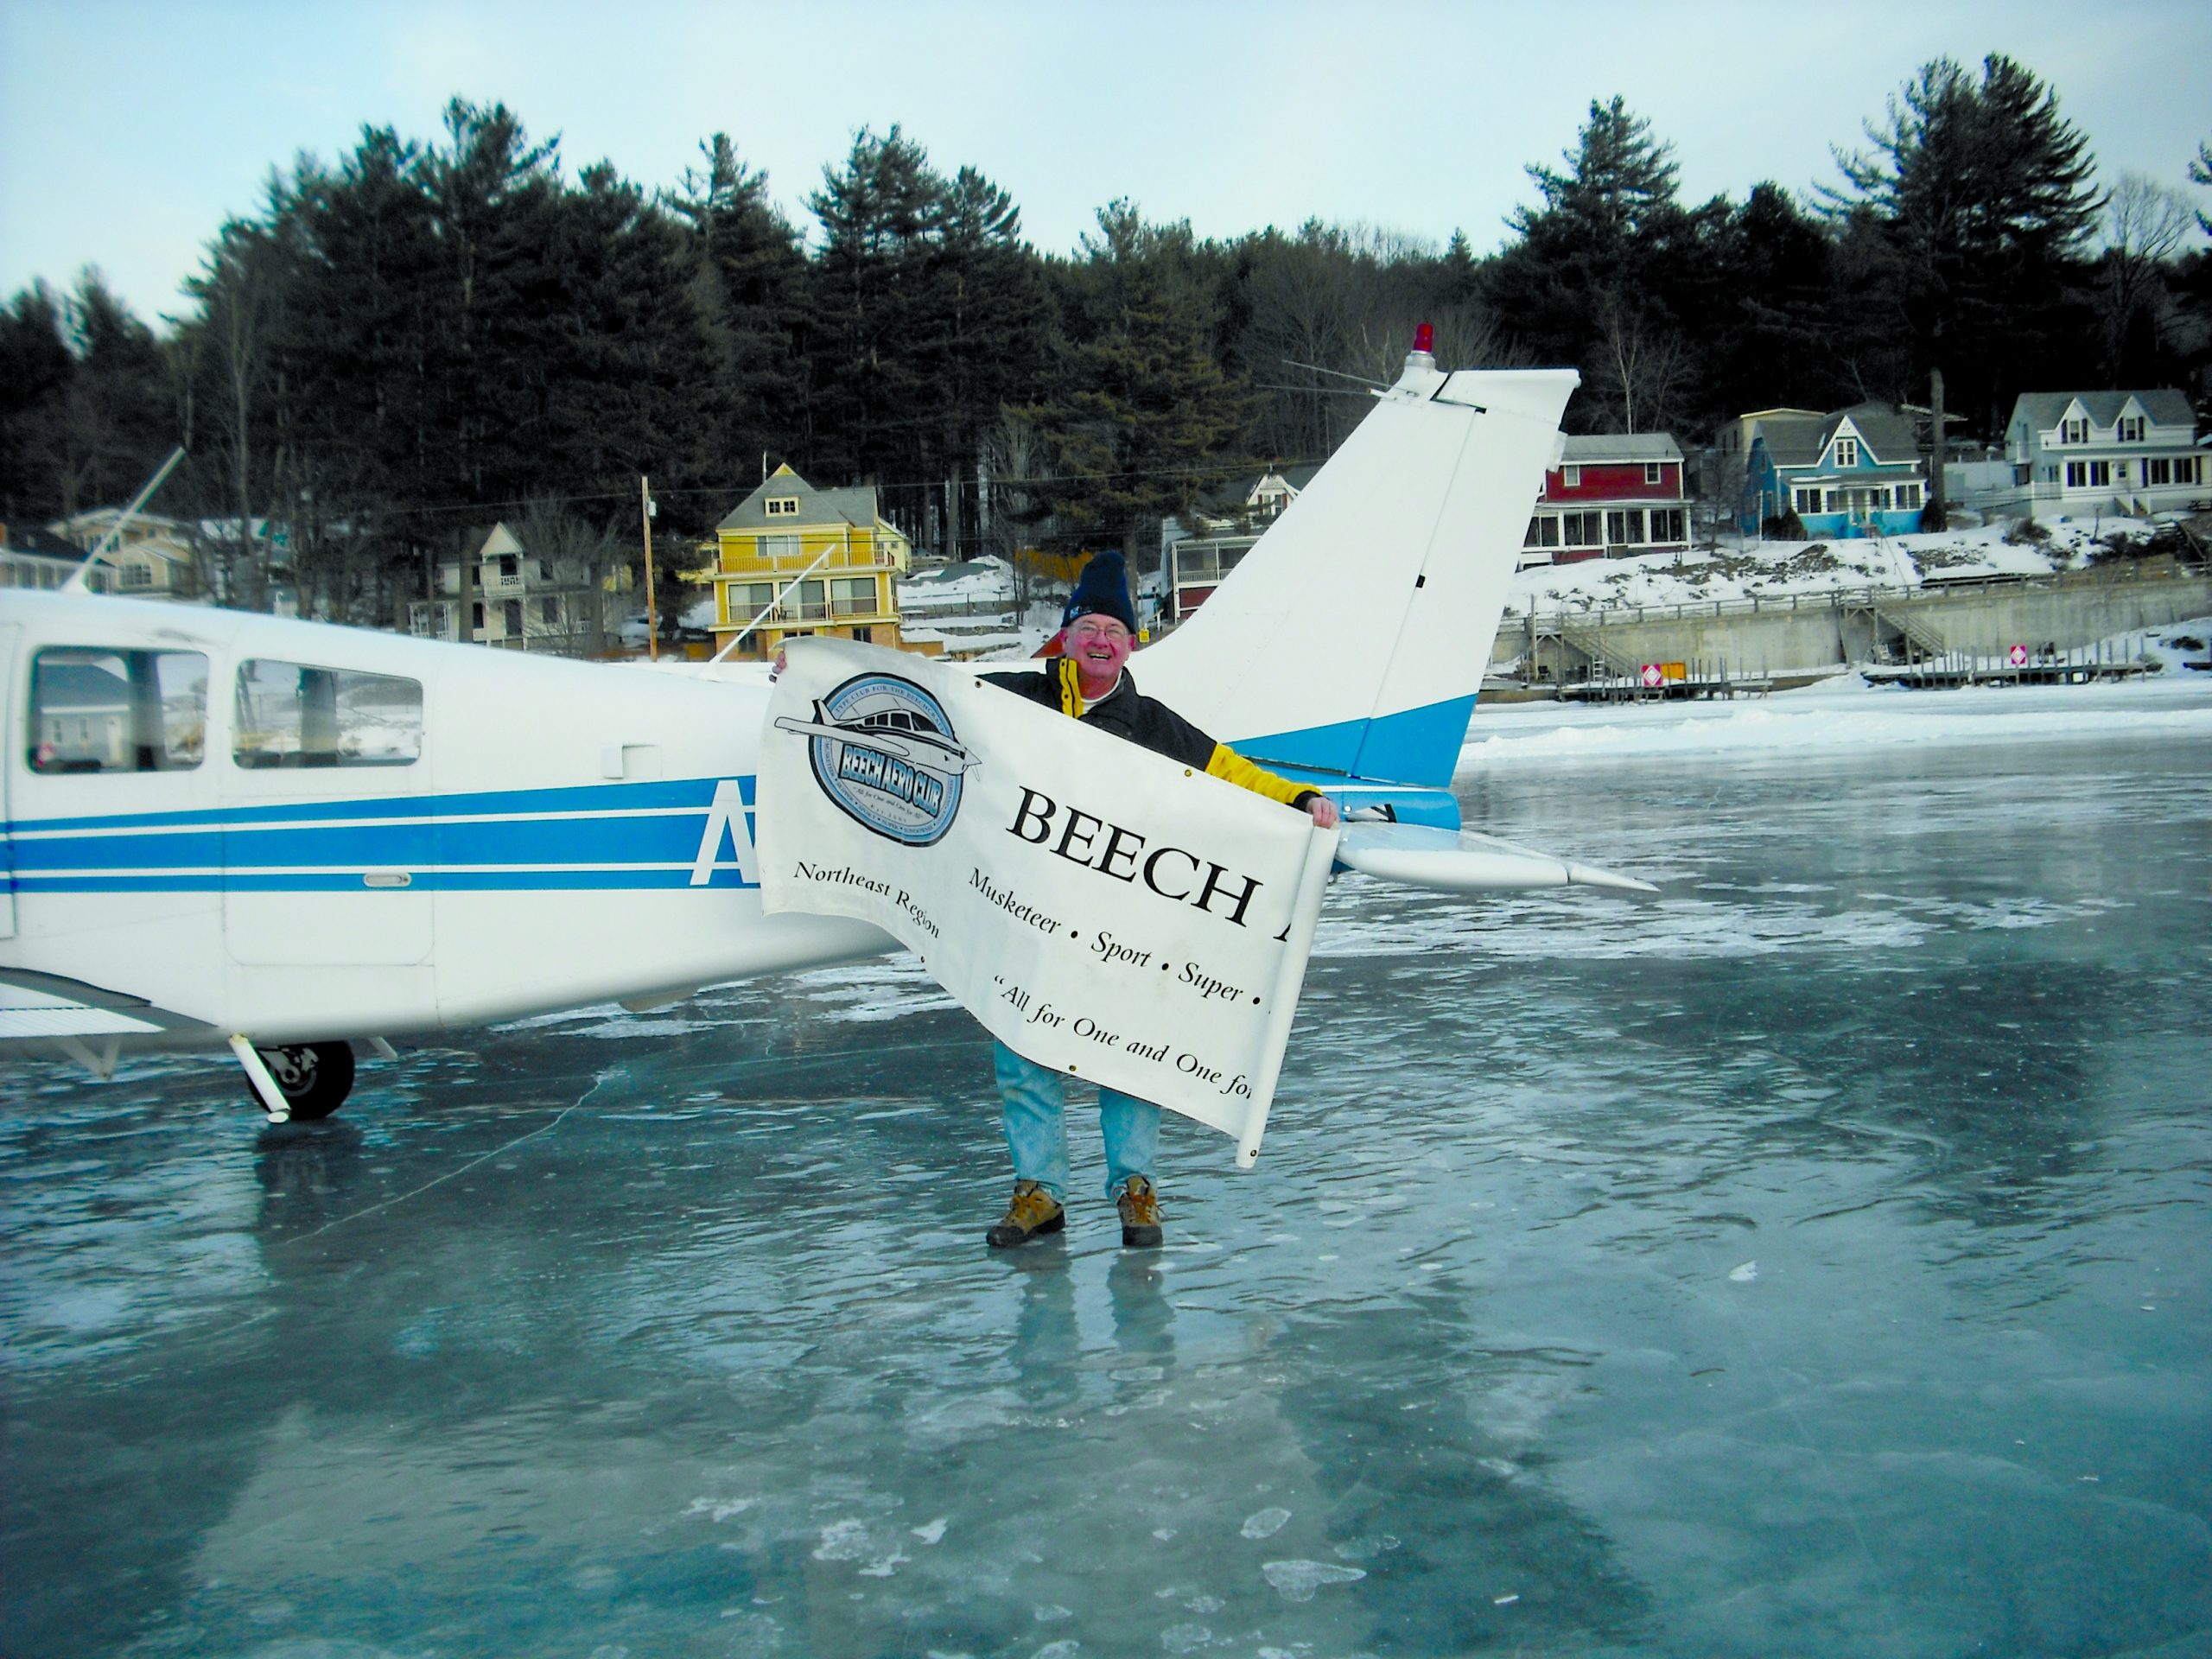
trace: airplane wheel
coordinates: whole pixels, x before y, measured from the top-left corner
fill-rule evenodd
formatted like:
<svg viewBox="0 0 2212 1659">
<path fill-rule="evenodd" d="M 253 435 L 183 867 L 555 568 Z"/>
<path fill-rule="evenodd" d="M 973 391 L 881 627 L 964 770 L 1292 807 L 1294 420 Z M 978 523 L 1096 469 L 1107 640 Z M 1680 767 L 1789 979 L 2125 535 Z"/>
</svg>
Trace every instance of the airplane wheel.
<svg viewBox="0 0 2212 1659">
<path fill-rule="evenodd" d="M 355 1059 L 347 1043 L 335 1042 L 257 1049 L 286 1099 L 295 1121 L 319 1121 L 336 1113 L 350 1092 L 355 1076 Z"/>
</svg>

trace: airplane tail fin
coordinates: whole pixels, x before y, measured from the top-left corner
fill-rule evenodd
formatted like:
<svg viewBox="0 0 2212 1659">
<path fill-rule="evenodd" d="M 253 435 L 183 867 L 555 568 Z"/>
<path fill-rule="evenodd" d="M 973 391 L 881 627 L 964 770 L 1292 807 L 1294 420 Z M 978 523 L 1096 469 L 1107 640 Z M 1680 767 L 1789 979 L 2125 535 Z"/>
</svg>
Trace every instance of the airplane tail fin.
<svg viewBox="0 0 2212 1659">
<path fill-rule="evenodd" d="M 1572 370 L 1440 372 L 1417 349 L 1395 385 L 1191 619 L 1136 658 L 1139 684 L 1251 759 L 1343 794 L 1346 803 L 1446 790 L 1489 657 L 1533 503 L 1560 448 L 1560 418 L 1579 378 Z"/>
</svg>

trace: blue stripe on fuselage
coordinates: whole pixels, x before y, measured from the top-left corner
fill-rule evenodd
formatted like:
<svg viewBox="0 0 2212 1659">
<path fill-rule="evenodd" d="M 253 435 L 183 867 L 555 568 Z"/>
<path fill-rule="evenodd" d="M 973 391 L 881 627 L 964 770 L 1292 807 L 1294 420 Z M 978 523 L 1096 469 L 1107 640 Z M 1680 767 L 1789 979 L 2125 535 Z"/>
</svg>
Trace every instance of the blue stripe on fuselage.
<svg viewBox="0 0 2212 1659">
<path fill-rule="evenodd" d="M 371 891 L 632 888 L 690 887 L 716 790 L 726 779 L 702 779 L 176 812 L 21 821 L 10 824 L 14 890 L 29 892 L 359 891 L 365 869 L 406 871 L 409 887 Z M 734 867 L 714 868 L 703 887 L 745 886 Z M 725 828 L 707 856 L 721 863 L 730 842 Z M 739 778 L 741 800 L 751 806 L 755 779 Z"/>
<path fill-rule="evenodd" d="M 416 822 L 383 825 L 308 826 L 17 839 L 15 868 L 22 875 L 70 870 L 290 867 L 405 868 L 527 864 L 590 864 L 691 861 L 700 839 L 702 812 L 671 816 Z"/>
<path fill-rule="evenodd" d="M 345 799 L 179 811 L 118 814 L 13 822 L 10 832 L 16 835 L 90 829 L 121 831 L 143 829 L 250 826 L 258 823 L 515 816 L 529 814 L 567 815 L 603 811 L 632 812 L 671 809 L 707 810 L 718 786 L 731 779 L 706 778 L 666 781 L 623 783 L 543 789 Z M 748 808 L 755 804 L 756 779 L 749 774 L 735 779 Z"/>
<path fill-rule="evenodd" d="M 526 891 L 591 891 L 750 887 L 730 866 L 714 870 L 709 881 L 693 886 L 689 863 L 677 869 L 581 868 L 549 870 L 414 871 L 406 887 L 365 887 L 359 871 L 257 874 L 232 872 L 115 875 L 92 874 L 16 883 L 17 893 L 92 893 L 347 892 L 372 897 L 389 893 Z"/>
</svg>

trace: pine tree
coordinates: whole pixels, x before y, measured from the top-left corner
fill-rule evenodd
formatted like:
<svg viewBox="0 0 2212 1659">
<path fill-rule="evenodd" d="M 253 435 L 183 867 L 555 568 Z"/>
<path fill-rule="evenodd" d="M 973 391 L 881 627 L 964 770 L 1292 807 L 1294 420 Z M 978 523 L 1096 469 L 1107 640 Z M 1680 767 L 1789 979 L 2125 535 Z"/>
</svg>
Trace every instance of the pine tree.
<svg viewBox="0 0 2212 1659">
<path fill-rule="evenodd" d="M 1618 95 L 1605 103 L 1593 102 L 1563 170 L 1530 165 L 1542 206 L 1517 209 L 1510 222 L 1520 237 L 1488 267 L 1483 288 L 1491 314 L 1508 321 L 1520 343 L 1541 360 L 1582 365 L 1589 372 L 1591 394 L 1570 413 L 1576 424 L 1620 431 L 1662 426 L 1694 403 L 1692 328 L 1712 302 L 1712 248 L 1727 219 L 1724 202 L 1687 211 L 1676 199 L 1679 172 L 1672 150 Z"/>
<path fill-rule="evenodd" d="M 429 199 L 440 258 L 429 320 L 432 330 L 425 415 L 442 442 L 445 481 L 436 497 L 448 501 L 508 502 L 529 493 L 544 410 L 543 353 L 559 330 L 544 305 L 555 282 L 543 257 L 557 205 L 558 139 L 533 144 L 518 119 L 501 104 L 481 109 L 456 98 L 446 111 L 447 143 L 425 154 L 420 170 Z"/>
<path fill-rule="evenodd" d="M 886 511 L 919 540 L 956 552 L 976 537 L 980 453 L 1004 405 L 1033 397 L 1042 378 L 1049 304 L 1034 256 L 1020 239 L 1020 213 L 1008 194 L 969 166 L 947 179 L 931 167 L 923 149 L 894 125 L 883 138 L 863 130 L 842 169 L 825 169 L 823 188 L 809 200 L 823 228 L 823 245 L 810 270 L 807 339 L 811 378 L 805 446 L 817 475 L 869 478 L 882 486 Z"/>
<path fill-rule="evenodd" d="M 918 332 L 931 238 L 944 187 L 921 149 L 894 124 L 883 137 L 863 129 L 841 168 L 824 168 L 823 188 L 807 199 L 824 232 L 823 245 L 811 266 L 806 341 L 811 374 L 804 446 L 817 474 L 852 479 L 920 479 L 912 436 L 914 408 L 925 391 L 918 357 L 906 347 Z"/>
<path fill-rule="evenodd" d="M 2078 335 L 2079 321 L 2068 316 L 2069 287 L 2085 281 L 2080 258 L 2103 206 L 2086 138 L 2059 115 L 2056 94 L 2011 59 L 1994 54 L 1985 59 L 1980 81 L 1949 58 L 1929 62 L 1891 99 L 1886 122 L 1866 127 L 1872 150 L 1836 156 L 1845 184 L 1820 191 L 1828 213 L 1841 219 L 1861 214 L 1878 233 L 1887 315 L 1866 319 L 1874 330 L 1902 327 L 1911 349 L 1910 390 L 1932 368 L 1943 371 L 1957 406 L 1980 415 L 1989 430 L 1999 429 L 2025 360 L 2050 378 Z"/>
<path fill-rule="evenodd" d="M 709 385 L 707 417 L 713 426 L 705 463 L 711 480 L 724 485 L 746 476 L 767 449 L 780 447 L 798 423 L 804 394 L 804 365 L 796 356 L 795 334 L 808 271 L 798 234 L 769 199 L 767 175 L 742 163 L 728 135 L 718 131 L 700 144 L 704 167 L 685 171 L 679 188 L 663 200 L 689 232 L 693 300 L 705 322 L 716 360 Z"/>
<path fill-rule="evenodd" d="M 955 557 L 976 551 L 984 523 L 980 484 L 983 450 L 1004 410 L 1033 401 L 1048 374 L 1050 302 L 1035 256 L 1020 239 L 1020 215 L 1010 195 L 973 168 L 963 165 L 945 188 L 937 214 L 934 257 L 928 262 L 926 289 L 917 321 L 922 384 L 914 450 L 925 478 L 946 481 L 944 543 Z"/>
<path fill-rule="evenodd" d="M 1771 181 L 1761 181 L 1732 213 L 1714 248 L 1720 296 L 1704 346 L 1708 411 L 1717 416 L 1784 404 L 1835 406 L 1856 399 L 1847 371 L 1839 364 L 1831 295 L 1838 277 L 1837 249 L 1821 223 L 1803 213 L 1788 192 Z"/>
<path fill-rule="evenodd" d="M 1525 238 L 1549 236 L 1583 245 L 1594 268 L 1610 273 L 1629 260 L 1637 245 L 1666 226 L 1678 209 L 1676 197 L 1679 173 L 1672 146 L 1653 137 L 1648 119 L 1631 114 L 1618 94 L 1605 104 L 1593 101 L 1575 148 L 1561 154 L 1569 167 L 1563 172 L 1531 164 L 1525 168 L 1543 198 L 1543 208 L 1517 207 L 1510 222 Z"/>
<path fill-rule="evenodd" d="M 56 481 L 59 511 L 65 515 L 97 505 L 122 504 L 143 483 L 176 442 L 177 423 L 171 391 L 173 372 L 150 328 L 110 289 L 98 270 L 88 269 L 60 306 L 61 337 L 73 365 L 49 411 L 44 452 Z"/>
<path fill-rule="evenodd" d="M 11 524 L 47 520 L 65 511 L 60 476 L 61 456 L 55 442 L 60 407 L 77 367 L 66 340 L 64 302 L 41 281 L 17 293 L 0 313 L 0 520 Z"/>
<path fill-rule="evenodd" d="M 449 515 L 425 518 L 423 509 L 451 502 L 441 434 L 433 426 L 442 257 L 420 147 L 386 128 L 365 128 L 356 148 L 333 170 L 305 164 L 294 179 L 289 237 L 299 246 L 287 320 L 286 371 L 296 390 L 291 448 L 302 493 L 294 539 L 332 568 L 326 591 L 340 614 L 367 621 L 391 620 L 402 597 L 422 597 L 425 578 L 420 547 L 450 545 Z"/>
<path fill-rule="evenodd" d="M 1186 220 L 1160 226 L 1145 224 L 1133 203 L 1122 199 L 1098 211 L 1098 234 L 1083 238 L 1084 260 L 1073 270 L 1073 343 L 1065 356 L 1058 389 L 1034 413 L 1054 454 L 1056 474 L 1042 494 L 1078 531 L 1118 542 L 1134 569 L 1149 567 L 1161 517 L 1188 511 L 1200 493 L 1225 481 L 1245 462 L 1236 444 L 1252 412 L 1243 388 L 1225 377 L 1217 358 L 1217 300 L 1202 275 L 1203 257 Z"/>
</svg>

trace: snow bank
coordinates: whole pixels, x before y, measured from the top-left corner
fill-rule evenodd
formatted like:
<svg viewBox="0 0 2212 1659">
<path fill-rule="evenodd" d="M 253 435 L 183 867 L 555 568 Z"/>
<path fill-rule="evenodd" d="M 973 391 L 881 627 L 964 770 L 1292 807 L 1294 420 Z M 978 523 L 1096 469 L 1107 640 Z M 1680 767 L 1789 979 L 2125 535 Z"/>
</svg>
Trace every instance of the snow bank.
<svg viewBox="0 0 2212 1659">
<path fill-rule="evenodd" d="M 944 565 L 917 572 L 897 583 L 898 598 L 902 614 L 952 612 L 1012 607 L 1014 594 L 1014 572 L 1007 561 L 989 555 L 971 562 Z"/>
<path fill-rule="evenodd" d="M 1527 763 L 1652 758 L 1757 750 L 1774 752 L 2104 737 L 2212 736 L 2212 672 L 2185 669 L 2183 660 L 2204 661 L 2212 617 L 2152 633 L 2145 652 L 2160 668 L 2135 680 L 2075 686 L 1984 686 L 1936 691 L 1871 686 L 1857 673 L 1753 701 L 1594 705 L 1548 702 L 1479 704 L 1460 751 L 1461 773 Z M 2144 640 L 2133 634 L 2108 642 L 2115 652 Z"/>
<path fill-rule="evenodd" d="M 1746 543 L 1740 548 L 1588 560 L 1568 565 L 1535 567 L 1516 574 L 1509 588 L 1508 608 L 1522 613 L 1694 604 L 1881 588 L 1916 588 L 1928 582 L 1990 577 L 2042 576 L 2084 563 L 2107 537 L 2120 533 L 2147 538 L 2153 526 L 2145 521 L 2106 518 L 2095 521 L 2061 520 L 2048 525 L 2049 541 L 2010 543 L 2011 526 L 1993 525 L 1942 532 L 1853 540 Z"/>
</svg>

